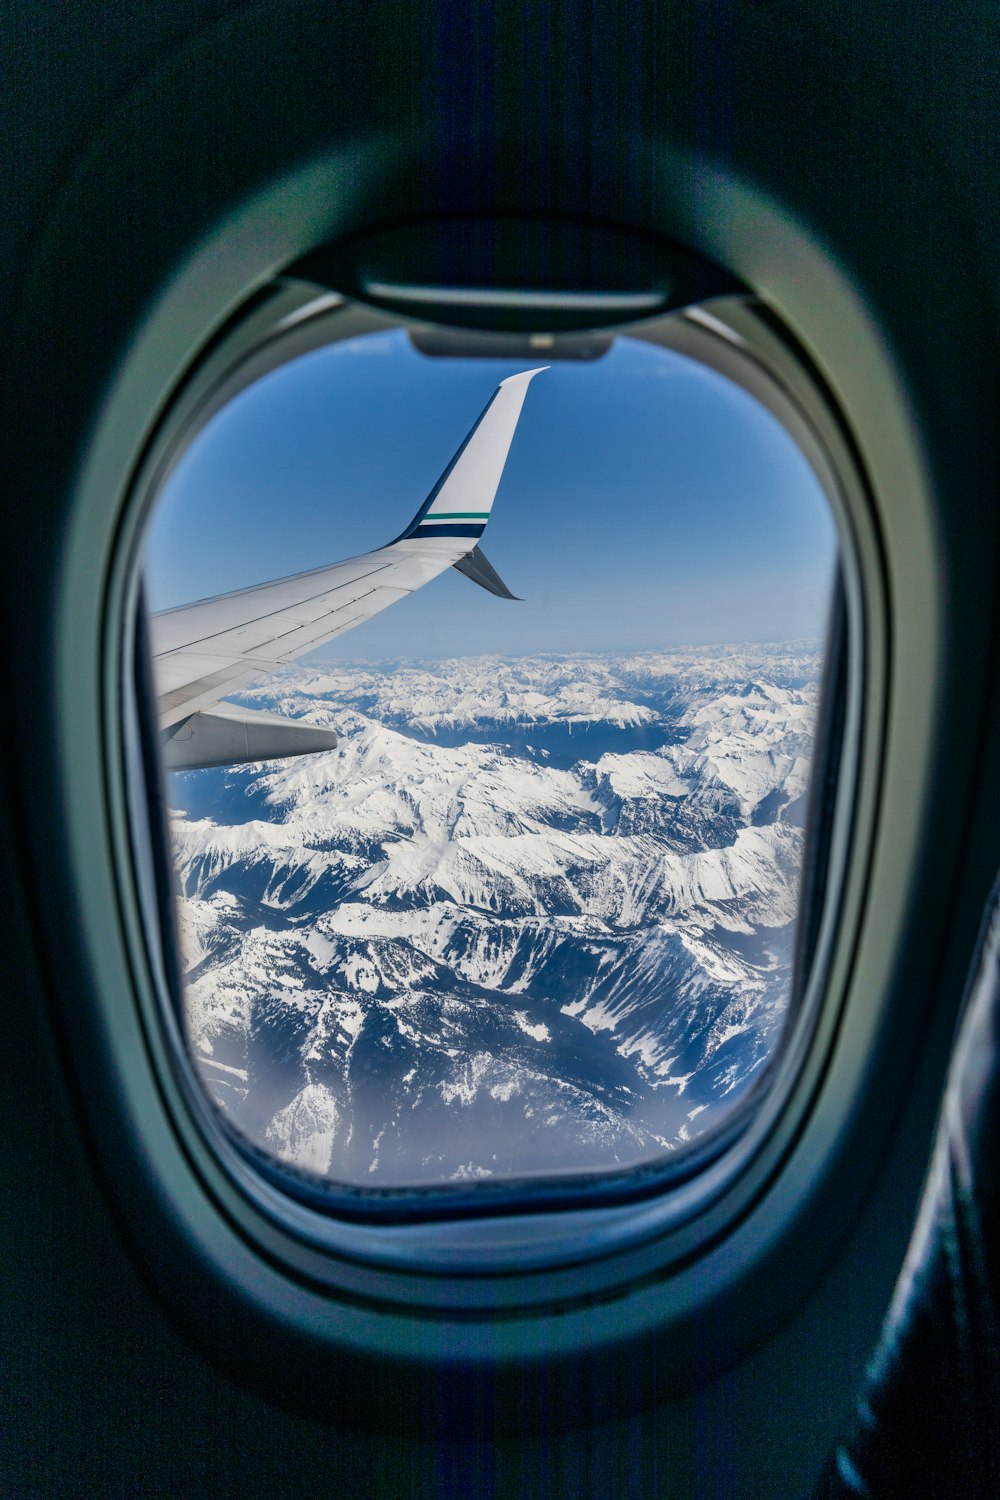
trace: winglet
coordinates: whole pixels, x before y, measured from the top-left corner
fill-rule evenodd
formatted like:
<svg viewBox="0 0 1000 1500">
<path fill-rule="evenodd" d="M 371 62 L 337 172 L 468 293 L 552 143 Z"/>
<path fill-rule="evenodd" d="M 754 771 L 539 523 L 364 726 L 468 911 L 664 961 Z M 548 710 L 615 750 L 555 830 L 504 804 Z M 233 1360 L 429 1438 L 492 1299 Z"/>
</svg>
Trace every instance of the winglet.
<svg viewBox="0 0 1000 1500">
<path fill-rule="evenodd" d="M 510 375 L 500 382 L 490 401 L 441 476 L 431 493 L 399 540 L 446 536 L 470 539 L 470 548 L 479 538 L 485 529 L 519 418 L 529 382 L 549 366 Z"/>
<path fill-rule="evenodd" d="M 468 553 L 453 564 L 454 568 L 488 591 L 502 598 L 513 600 L 519 600 L 507 587 L 477 545 Z"/>
</svg>

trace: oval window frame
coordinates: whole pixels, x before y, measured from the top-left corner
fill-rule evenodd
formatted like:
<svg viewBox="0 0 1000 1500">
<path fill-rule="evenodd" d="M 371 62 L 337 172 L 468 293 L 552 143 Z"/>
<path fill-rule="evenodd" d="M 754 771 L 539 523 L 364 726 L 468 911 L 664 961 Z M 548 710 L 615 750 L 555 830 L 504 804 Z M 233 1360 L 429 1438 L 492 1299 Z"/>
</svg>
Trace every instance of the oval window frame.
<svg viewBox="0 0 1000 1500">
<path fill-rule="evenodd" d="M 869 505 L 862 473 L 832 401 L 801 352 L 751 298 L 730 296 L 620 330 L 694 358 L 740 385 L 776 416 L 808 458 L 830 501 L 840 537 L 847 633 L 846 702 L 829 844 L 830 861 L 813 962 L 796 1018 L 786 1026 L 770 1086 L 744 1125 L 741 1114 L 680 1163 L 630 1170 L 609 1186 L 608 1175 L 554 1189 L 552 1184 L 515 1185 L 491 1204 L 417 1189 L 401 1195 L 416 1205 L 410 1213 L 376 1213 L 340 1195 L 295 1192 L 293 1175 L 220 1128 L 177 1031 L 170 943 L 149 944 L 149 934 L 159 930 L 165 901 L 147 852 L 163 838 L 146 818 L 150 763 L 133 754 L 124 767 L 136 859 L 131 872 L 146 942 L 143 1023 L 158 1086 L 186 1155 L 220 1208 L 251 1242 L 294 1275 L 334 1293 L 354 1295 L 378 1276 L 378 1302 L 493 1312 L 508 1308 L 514 1283 L 523 1308 L 607 1295 L 655 1267 L 659 1276 L 682 1265 L 741 1216 L 781 1160 L 781 1142 L 800 1127 L 836 1025 L 830 994 L 832 950 L 842 933 L 844 882 L 850 862 L 860 753 L 874 689 L 866 644 L 873 589 L 862 577 L 854 527 Z M 406 321 L 306 283 L 286 279 L 263 289 L 232 316 L 179 383 L 137 470 L 127 511 L 131 522 L 125 560 L 124 621 L 135 620 L 138 545 L 146 515 L 174 463 L 215 412 L 266 372 L 309 350 L 366 332 L 409 326 Z M 127 684 L 135 652 L 128 626 L 120 632 L 119 681 Z M 120 699 L 128 741 L 137 744 L 136 703 L 126 684 Z"/>
</svg>

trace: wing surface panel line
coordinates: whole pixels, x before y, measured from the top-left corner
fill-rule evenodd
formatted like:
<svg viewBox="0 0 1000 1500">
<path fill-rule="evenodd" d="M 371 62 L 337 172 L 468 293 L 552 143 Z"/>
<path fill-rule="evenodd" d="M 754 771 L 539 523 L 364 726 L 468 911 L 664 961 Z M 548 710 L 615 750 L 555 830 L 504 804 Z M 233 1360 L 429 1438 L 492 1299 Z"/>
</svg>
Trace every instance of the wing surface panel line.
<svg viewBox="0 0 1000 1500">
<path fill-rule="evenodd" d="M 223 633 L 273 618 L 277 612 L 270 610 L 241 621 L 235 625 L 225 627 L 224 631 L 216 630 L 206 635 L 182 641 L 155 654 L 158 657 L 194 647 Z M 260 591 L 275 588 L 275 581 L 205 599 L 173 610 L 160 612 L 153 618 L 160 620 L 184 610 L 194 611 L 204 606 L 231 600 Z M 390 560 L 333 586 L 284 605 L 284 609 L 295 608 L 322 598 L 393 566 Z M 325 565 L 322 569 L 310 570 L 313 574 L 348 565 L 354 558 L 341 563 Z M 310 575 L 297 573 L 276 582 L 284 585 Z M 378 556 L 377 552 L 366 556 Z"/>
</svg>

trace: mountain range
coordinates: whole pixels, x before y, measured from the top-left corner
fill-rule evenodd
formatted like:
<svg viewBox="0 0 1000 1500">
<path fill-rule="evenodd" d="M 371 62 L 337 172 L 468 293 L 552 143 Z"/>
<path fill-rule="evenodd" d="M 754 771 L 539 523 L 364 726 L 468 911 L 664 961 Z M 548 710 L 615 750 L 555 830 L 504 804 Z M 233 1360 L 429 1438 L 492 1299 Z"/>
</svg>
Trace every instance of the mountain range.
<svg viewBox="0 0 1000 1500">
<path fill-rule="evenodd" d="M 813 642 L 642 653 L 297 665 L 240 695 L 245 703 L 339 729 L 337 750 L 291 761 L 171 775 L 169 788 L 188 1043 L 206 1090 L 240 1133 L 298 1169 L 353 1186 L 391 1187 L 621 1167 L 682 1150 L 719 1124 L 767 1064 L 788 1010 L 819 660 Z"/>
</svg>

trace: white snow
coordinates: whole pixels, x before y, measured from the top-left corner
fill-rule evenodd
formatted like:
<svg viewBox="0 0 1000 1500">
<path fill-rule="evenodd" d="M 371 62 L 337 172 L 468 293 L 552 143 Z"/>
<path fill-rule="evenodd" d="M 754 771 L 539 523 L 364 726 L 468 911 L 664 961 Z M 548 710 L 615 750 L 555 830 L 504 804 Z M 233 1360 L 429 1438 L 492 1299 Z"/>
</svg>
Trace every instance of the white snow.
<svg viewBox="0 0 1000 1500">
<path fill-rule="evenodd" d="M 334 1097 L 324 1085 L 311 1083 L 303 1088 L 289 1104 L 275 1114 L 266 1132 L 266 1141 L 277 1156 L 298 1166 L 320 1174 L 328 1170 L 337 1127 L 338 1113 Z"/>
<path fill-rule="evenodd" d="M 522 1011 L 514 1011 L 513 1015 L 522 1031 L 535 1040 L 541 1042 L 551 1041 L 551 1034 L 548 1027 L 542 1022 L 532 1024 L 526 1012 Z"/>
</svg>

